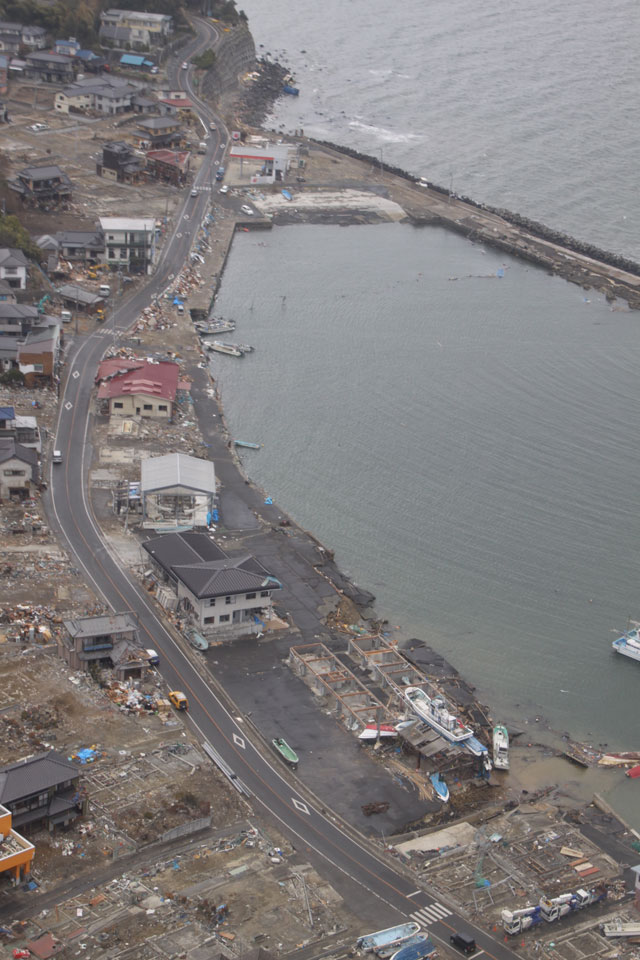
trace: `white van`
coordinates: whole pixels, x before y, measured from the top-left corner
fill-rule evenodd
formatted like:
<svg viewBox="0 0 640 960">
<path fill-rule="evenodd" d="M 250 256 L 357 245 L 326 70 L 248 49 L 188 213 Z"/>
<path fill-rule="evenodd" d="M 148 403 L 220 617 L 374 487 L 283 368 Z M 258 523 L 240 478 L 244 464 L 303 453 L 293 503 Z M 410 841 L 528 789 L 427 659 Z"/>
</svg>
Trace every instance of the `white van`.
<svg viewBox="0 0 640 960">
<path fill-rule="evenodd" d="M 59 464 L 63 462 L 62 454 L 60 450 L 54 449 L 52 459 L 53 464 Z"/>
<path fill-rule="evenodd" d="M 109 297 L 111 293 L 111 289 L 109 285 L 105 284 L 101 284 L 98 292 L 101 297 Z"/>
<path fill-rule="evenodd" d="M 62 323 L 69 323 L 72 319 L 72 315 L 71 311 L 67 310 L 62 310 L 60 315 Z"/>
<path fill-rule="evenodd" d="M 147 659 L 148 665 L 159 665 L 159 656 L 156 650 L 150 648 L 146 648 L 145 652 Z"/>
</svg>

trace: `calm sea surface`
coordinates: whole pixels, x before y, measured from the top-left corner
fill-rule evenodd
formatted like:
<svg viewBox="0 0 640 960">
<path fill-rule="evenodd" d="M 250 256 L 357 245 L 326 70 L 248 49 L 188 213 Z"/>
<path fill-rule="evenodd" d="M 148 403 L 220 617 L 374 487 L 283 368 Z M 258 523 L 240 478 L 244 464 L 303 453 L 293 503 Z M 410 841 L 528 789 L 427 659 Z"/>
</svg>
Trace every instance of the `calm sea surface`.
<svg viewBox="0 0 640 960">
<path fill-rule="evenodd" d="M 540 715 L 557 730 L 620 749 L 640 749 L 637 708 L 640 665 L 613 656 L 609 643 L 630 613 L 640 618 L 638 543 L 640 315 L 610 308 L 602 298 L 442 231 L 393 224 L 367 227 L 293 227 L 236 237 L 216 309 L 238 321 L 238 339 L 255 344 L 256 352 L 241 361 L 219 356 L 213 363 L 234 435 L 265 443 L 264 450 L 244 456 L 250 474 L 287 510 L 337 552 L 340 565 L 378 596 L 378 608 L 405 635 L 423 636 L 472 680 L 498 714 L 519 724 Z M 613 250 L 640 258 L 635 176 L 640 126 L 633 121 L 639 81 L 630 68 L 637 9 L 631 0 L 579 4 L 436 2 L 407 0 L 397 21 L 379 0 L 291 4 L 244 2 L 256 40 L 295 69 L 302 96 L 282 102 L 272 123 L 352 145 L 483 200 L 510 207 Z M 614 773 L 598 787 L 639 828 L 640 810 L 633 781 Z"/>
</svg>

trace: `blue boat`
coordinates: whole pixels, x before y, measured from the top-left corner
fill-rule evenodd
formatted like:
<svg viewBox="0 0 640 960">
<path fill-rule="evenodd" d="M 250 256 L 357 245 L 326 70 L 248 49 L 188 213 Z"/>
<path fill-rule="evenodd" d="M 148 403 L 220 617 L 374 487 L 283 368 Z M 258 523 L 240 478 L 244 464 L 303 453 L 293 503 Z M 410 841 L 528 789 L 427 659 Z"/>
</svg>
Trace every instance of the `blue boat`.
<svg viewBox="0 0 640 960">
<path fill-rule="evenodd" d="M 415 922 L 408 922 L 360 937 L 356 942 L 356 946 L 366 952 L 371 952 L 376 951 L 380 948 L 385 948 L 398 945 L 398 947 L 417 934 L 420 930 L 420 925 Z"/>
<path fill-rule="evenodd" d="M 435 952 L 435 945 L 427 936 L 424 942 L 410 945 L 406 944 L 394 954 L 390 960 L 425 960 L 425 958 L 431 957 Z"/>
<path fill-rule="evenodd" d="M 420 932 L 403 943 L 400 949 L 404 950 L 406 948 L 416 946 L 424 943 L 428 938 L 428 934 Z M 390 947 L 376 949 L 376 955 L 382 960 L 390 960 L 394 954 L 398 952 L 398 946 L 396 945 Z"/>
<path fill-rule="evenodd" d="M 439 773 L 435 773 L 430 776 L 430 780 L 438 799 L 444 803 L 448 801 L 450 796 L 448 787 Z"/>
<path fill-rule="evenodd" d="M 487 753 L 488 756 L 488 748 L 473 736 L 465 741 L 463 745 L 467 749 L 473 754 L 480 757 Z"/>
<path fill-rule="evenodd" d="M 286 83 L 283 87 L 283 92 L 288 95 L 297 96 L 299 95 L 299 89 Z"/>
<path fill-rule="evenodd" d="M 290 201 L 294 198 L 292 198 L 292 194 L 287 190 L 286 189 L 282 189 L 281 193 L 286 200 Z"/>
</svg>

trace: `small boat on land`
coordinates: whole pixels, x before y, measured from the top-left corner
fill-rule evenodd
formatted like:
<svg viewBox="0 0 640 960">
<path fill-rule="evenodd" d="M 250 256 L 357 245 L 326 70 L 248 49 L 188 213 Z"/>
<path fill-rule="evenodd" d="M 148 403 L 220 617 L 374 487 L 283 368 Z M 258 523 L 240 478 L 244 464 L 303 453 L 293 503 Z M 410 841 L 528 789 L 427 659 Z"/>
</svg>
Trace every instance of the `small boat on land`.
<svg viewBox="0 0 640 960">
<path fill-rule="evenodd" d="M 494 727 L 493 734 L 493 761 L 495 769 L 509 770 L 509 740 L 507 728 L 503 725 L 499 724 Z"/>
<path fill-rule="evenodd" d="M 421 931 L 418 922 L 407 922 L 360 937 L 356 942 L 356 946 L 366 952 L 377 952 L 378 949 L 393 946 L 397 944 L 399 946 Z"/>
<path fill-rule="evenodd" d="M 626 771 L 626 776 L 633 779 L 640 778 L 640 765 L 637 765 Z"/>
<path fill-rule="evenodd" d="M 439 773 L 435 773 L 430 776 L 430 780 L 435 792 L 437 799 L 444 803 L 448 801 L 450 796 L 448 787 Z"/>
<path fill-rule="evenodd" d="M 209 350 L 220 353 L 236 357 L 240 357 L 244 356 L 244 353 L 237 345 L 230 343 L 217 340 L 210 341 L 206 345 Z"/>
<path fill-rule="evenodd" d="M 298 756 L 295 752 L 287 743 L 283 738 L 276 738 L 271 741 L 274 747 L 280 756 L 292 769 L 296 770 L 299 760 Z"/>
<path fill-rule="evenodd" d="M 624 656 L 640 661 L 640 624 L 634 621 L 629 621 L 629 628 L 633 622 L 633 629 L 629 629 L 620 637 L 612 642 L 612 647 L 614 651 Z"/>
<path fill-rule="evenodd" d="M 283 197 L 287 200 L 290 201 L 292 200 L 292 196 L 291 194 L 288 190 L 284 189 L 281 192 Z"/>
<path fill-rule="evenodd" d="M 599 758 L 598 763 L 601 766 L 631 766 L 640 763 L 640 752 L 634 751 L 632 752 L 625 752 L 605 754 Z"/>
<path fill-rule="evenodd" d="M 400 949 L 403 950 L 407 948 L 424 944 L 428 940 L 428 935 L 421 932 L 404 941 Z M 376 955 L 382 960 L 387 960 L 398 953 L 397 945 L 384 948 L 380 948 L 376 951 Z"/>
<path fill-rule="evenodd" d="M 423 935 L 425 939 L 421 942 L 413 943 L 408 942 L 392 955 L 391 960 L 424 960 L 434 955 L 436 949 L 434 943 L 427 937 Z"/>
<path fill-rule="evenodd" d="M 359 740 L 376 740 L 378 737 L 378 725 L 375 721 L 366 724 L 364 728 L 359 735 Z M 398 734 L 395 725 L 388 723 L 379 723 L 379 732 L 380 738 L 397 738 Z"/>
<path fill-rule="evenodd" d="M 253 442 L 240 440 L 234 440 L 234 445 L 237 447 L 252 449 L 261 449 L 261 444 Z"/>
<path fill-rule="evenodd" d="M 473 730 L 467 726 L 457 717 L 450 712 L 443 697 L 439 696 L 430 697 L 422 688 L 408 686 L 404 692 L 405 701 L 418 716 L 440 733 L 448 740 L 454 742 L 461 742 L 473 736 Z"/>
</svg>

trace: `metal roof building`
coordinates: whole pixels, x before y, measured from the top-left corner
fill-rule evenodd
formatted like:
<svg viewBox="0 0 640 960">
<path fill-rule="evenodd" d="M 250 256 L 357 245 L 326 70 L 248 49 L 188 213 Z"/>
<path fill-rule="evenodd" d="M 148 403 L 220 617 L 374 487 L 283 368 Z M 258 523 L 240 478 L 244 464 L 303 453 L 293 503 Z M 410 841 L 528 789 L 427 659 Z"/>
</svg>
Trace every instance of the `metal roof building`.
<svg viewBox="0 0 640 960">
<path fill-rule="evenodd" d="M 196 458 L 180 453 L 172 454 L 141 460 L 141 486 L 143 521 L 143 527 L 162 530 L 184 530 L 208 526 L 213 518 L 216 489 L 215 469 L 213 462 Z"/>
</svg>

